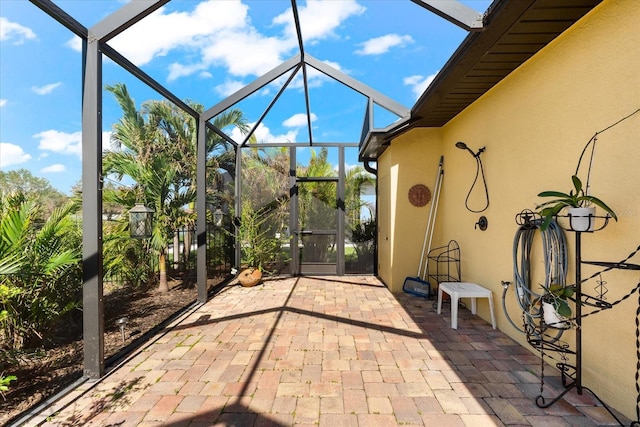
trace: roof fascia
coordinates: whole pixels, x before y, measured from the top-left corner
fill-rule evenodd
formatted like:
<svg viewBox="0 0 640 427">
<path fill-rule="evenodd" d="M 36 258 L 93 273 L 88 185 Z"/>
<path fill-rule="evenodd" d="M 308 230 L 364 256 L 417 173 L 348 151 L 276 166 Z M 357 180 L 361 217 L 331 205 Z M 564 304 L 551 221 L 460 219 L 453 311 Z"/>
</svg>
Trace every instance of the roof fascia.
<svg viewBox="0 0 640 427">
<path fill-rule="evenodd" d="M 403 133 L 413 127 L 413 124 L 410 117 L 406 117 L 400 119 L 397 121 L 382 129 L 370 129 L 363 137 L 360 144 L 359 154 L 359 158 L 361 161 L 368 160 L 375 160 L 379 156 L 394 137 Z"/>
<path fill-rule="evenodd" d="M 516 2 L 505 0 L 496 0 L 490 7 L 486 17 L 487 26 L 483 32 L 472 32 L 465 38 L 422 95 L 411 110 L 411 114 L 417 122 L 421 117 L 417 117 L 417 112 L 428 102 L 433 102 L 440 99 L 443 94 L 442 88 L 447 82 L 459 80 L 469 69 L 473 67 L 486 52 L 509 28 L 536 0 L 520 0 Z"/>
</svg>

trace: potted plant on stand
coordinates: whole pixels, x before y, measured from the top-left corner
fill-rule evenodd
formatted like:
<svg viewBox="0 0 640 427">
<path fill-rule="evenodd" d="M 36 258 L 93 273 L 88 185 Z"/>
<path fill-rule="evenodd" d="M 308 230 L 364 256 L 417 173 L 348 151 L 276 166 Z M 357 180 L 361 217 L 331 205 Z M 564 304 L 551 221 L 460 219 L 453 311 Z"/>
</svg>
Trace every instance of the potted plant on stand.
<svg viewBox="0 0 640 427">
<path fill-rule="evenodd" d="M 545 231 L 552 219 L 556 216 L 565 208 L 567 208 L 572 230 L 581 232 L 584 231 L 593 231 L 594 227 L 595 209 L 594 205 L 599 207 L 605 211 L 607 215 L 617 221 L 617 217 L 614 211 L 604 202 L 600 199 L 585 192 L 581 180 L 574 174 L 572 178 L 574 189 L 567 193 L 556 191 L 545 191 L 538 194 L 539 197 L 551 197 L 555 199 L 543 203 L 537 206 L 540 214 L 544 218 L 539 230 Z"/>
<path fill-rule="evenodd" d="M 545 291 L 541 299 L 542 308 L 544 323 L 548 326 L 559 329 L 569 329 L 572 325 L 570 319 L 572 312 L 567 300 L 574 295 L 576 289 L 575 286 L 568 286 L 557 284 L 550 284 L 549 287 L 542 286 Z"/>
</svg>

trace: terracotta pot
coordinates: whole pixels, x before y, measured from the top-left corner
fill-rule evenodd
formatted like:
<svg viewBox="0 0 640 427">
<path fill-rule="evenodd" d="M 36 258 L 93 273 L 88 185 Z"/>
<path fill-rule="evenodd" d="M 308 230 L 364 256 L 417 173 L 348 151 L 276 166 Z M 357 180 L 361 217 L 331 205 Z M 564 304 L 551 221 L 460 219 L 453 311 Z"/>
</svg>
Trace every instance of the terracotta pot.
<svg viewBox="0 0 640 427">
<path fill-rule="evenodd" d="M 238 277 L 239 284 L 244 287 L 252 287 L 260 283 L 262 278 L 262 273 L 259 269 L 255 268 L 247 268 L 240 273 Z"/>
</svg>

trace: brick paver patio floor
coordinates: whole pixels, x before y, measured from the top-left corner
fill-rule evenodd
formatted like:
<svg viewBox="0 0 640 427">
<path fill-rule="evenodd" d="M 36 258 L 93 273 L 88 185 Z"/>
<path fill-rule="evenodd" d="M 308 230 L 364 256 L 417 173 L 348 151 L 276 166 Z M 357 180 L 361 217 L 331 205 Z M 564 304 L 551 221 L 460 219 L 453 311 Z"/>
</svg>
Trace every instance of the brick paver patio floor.
<svg viewBox="0 0 640 427">
<path fill-rule="evenodd" d="M 441 316 L 436 314 L 432 301 L 403 294 L 393 294 L 373 276 L 309 277 L 270 280 L 252 289 L 229 285 L 211 300 L 182 317 L 97 382 L 86 382 L 31 421 L 46 426 L 90 425 L 95 426 L 323 426 L 499 426 L 503 425 L 568 426 L 616 425 L 615 420 L 587 394 L 579 396 L 573 391 L 548 409 L 540 409 L 534 402 L 540 391 L 540 361 L 534 354 L 468 311 L 461 309 L 458 330 L 450 329 L 450 310 L 446 305 Z M 545 396 L 554 397 L 562 390 L 557 371 L 546 366 Z"/>
</svg>

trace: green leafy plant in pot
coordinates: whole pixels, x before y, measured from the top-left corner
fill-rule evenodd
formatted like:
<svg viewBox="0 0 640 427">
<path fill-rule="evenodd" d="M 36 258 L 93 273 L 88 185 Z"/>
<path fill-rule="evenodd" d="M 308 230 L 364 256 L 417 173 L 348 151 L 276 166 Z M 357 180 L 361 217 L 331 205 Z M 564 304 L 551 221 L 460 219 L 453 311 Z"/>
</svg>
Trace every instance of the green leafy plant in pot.
<svg viewBox="0 0 640 427">
<path fill-rule="evenodd" d="M 607 204 L 597 197 L 588 194 L 584 191 L 582 181 L 574 174 L 572 178 L 574 189 L 567 193 L 556 191 L 545 191 L 538 194 L 538 197 L 549 197 L 554 198 L 537 206 L 538 213 L 544 218 L 540 228 L 543 232 L 548 226 L 552 219 L 560 213 L 564 208 L 567 208 L 570 219 L 571 228 L 575 231 L 593 231 L 595 213 L 595 209 L 592 205 L 598 206 L 602 209 L 611 217 L 617 221 L 617 217 L 615 213 Z"/>
<path fill-rule="evenodd" d="M 246 200 L 242 202 L 242 211 L 239 225 L 237 229 L 238 236 L 242 249 L 242 264 L 243 268 L 238 277 L 240 284 L 246 287 L 250 287 L 260 283 L 264 272 L 269 273 L 267 269 L 267 265 L 272 264 L 278 257 L 280 253 L 280 240 L 274 236 L 269 222 L 270 214 L 270 210 L 265 208 L 261 209 L 257 209 L 253 207 L 250 201 Z"/>
<path fill-rule="evenodd" d="M 560 329 L 567 329 L 571 327 L 571 323 L 569 319 L 572 315 L 572 310 L 568 303 L 568 299 L 574 295 L 576 289 L 575 286 L 567 286 L 559 284 L 550 284 L 548 287 L 542 286 L 545 292 L 541 299 L 545 324 L 552 327 Z"/>
</svg>

